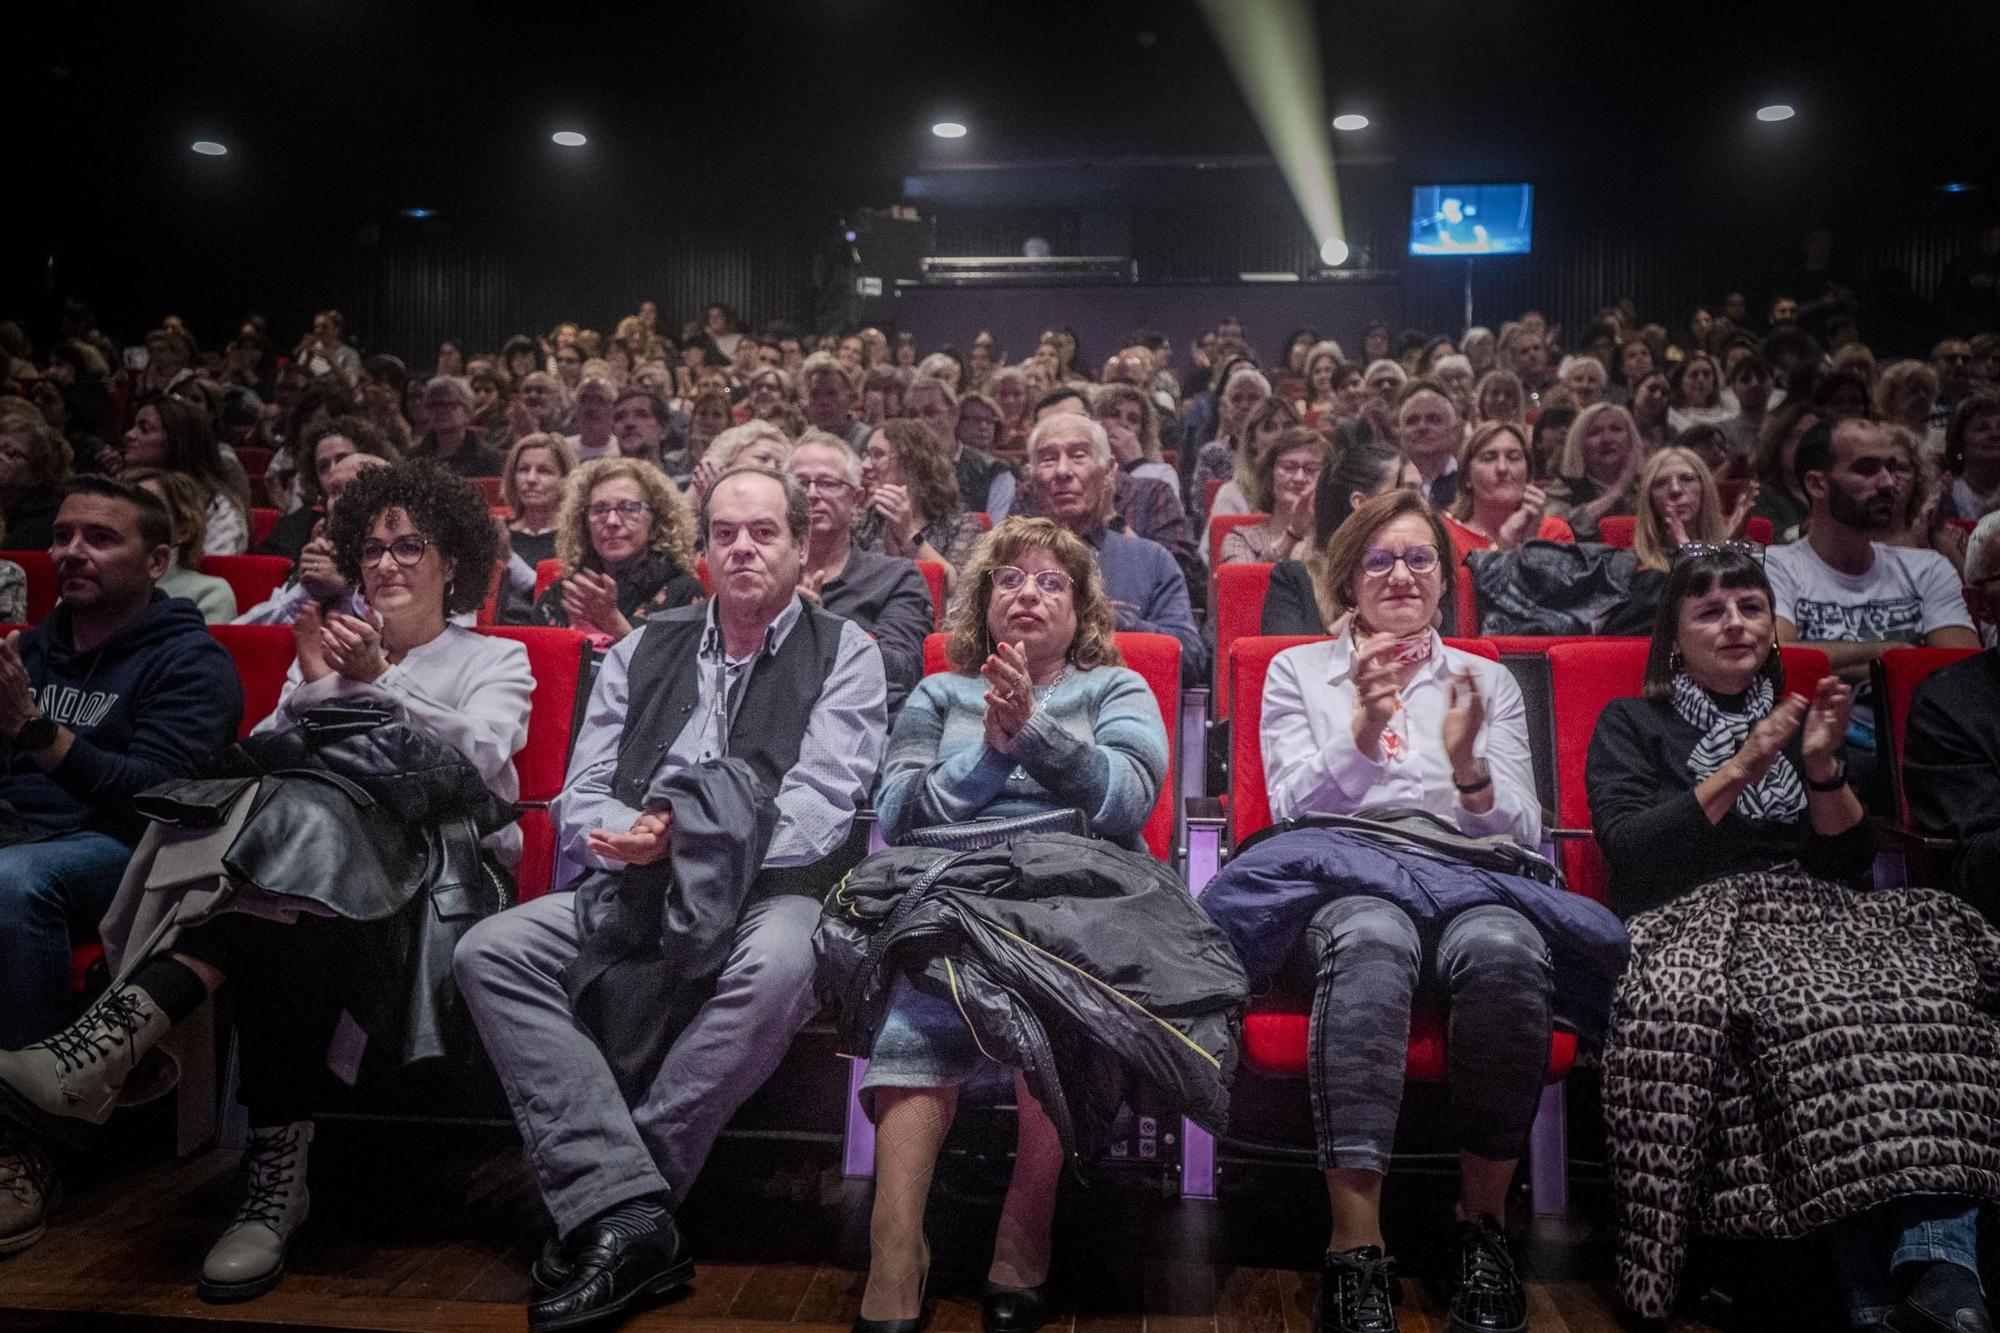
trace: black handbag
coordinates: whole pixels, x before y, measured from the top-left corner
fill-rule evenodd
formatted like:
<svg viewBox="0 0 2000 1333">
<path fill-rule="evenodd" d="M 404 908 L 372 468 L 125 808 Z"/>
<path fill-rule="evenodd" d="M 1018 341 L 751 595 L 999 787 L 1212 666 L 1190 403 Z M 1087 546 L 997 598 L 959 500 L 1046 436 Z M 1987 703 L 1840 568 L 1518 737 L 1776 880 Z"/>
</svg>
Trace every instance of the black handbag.
<svg viewBox="0 0 2000 1333">
<path fill-rule="evenodd" d="M 1028 815 L 964 821 L 909 830 L 901 840 L 901 844 L 952 851 L 976 851 L 1003 844 L 1021 835 L 1063 833 L 1088 837 L 1089 831 L 1081 811 L 1065 808 Z"/>
</svg>

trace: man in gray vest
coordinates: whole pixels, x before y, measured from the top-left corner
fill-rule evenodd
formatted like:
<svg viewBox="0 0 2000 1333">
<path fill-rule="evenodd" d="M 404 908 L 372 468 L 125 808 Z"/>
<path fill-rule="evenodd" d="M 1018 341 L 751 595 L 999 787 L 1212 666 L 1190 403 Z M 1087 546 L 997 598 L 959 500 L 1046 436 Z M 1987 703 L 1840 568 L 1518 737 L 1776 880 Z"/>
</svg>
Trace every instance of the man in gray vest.
<svg viewBox="0 0 2000 1333">
<path fill-rule="evenodd" d="M 774 1072 L 795 1033 L 815 1012 L 812 939 L 823 894 L 852 861 L 853 816 L 872 785 L 887 738 L 882 655 L 863 629 L 807 604 L 798 592 L 809 523 L 808 497 L 791 477 L 746 467 L 724 474 L 704 498 L 702 518 L 716 595 L 707 603 L 658 615 L 612 650 L 598 674 L 562 794 L 550 809 L 560 846 L 557 883 L 573 889 L 588 872 L 629 871 L 694 853 L 676 848 L 672 809 L 646 808 L 659 782 L 723 757 L 747 761 L 775 805 L 777 817 L 712 993 L 692 1014 L 630 1104 L 610 1059 L 570 1005 L 564 977 L 585 944 L 576 893 L 554 892 L 484 921 L 465 937 L 454 958 L 457 980 L 507 1095 L 556 1234 L 534 1267 L 541 1298 L 528 1308 L 530 1330 L 569 1328 L 609 1316 L 689 1281 L 694 1268 L 671 1217 L 730 1115 Z M 712 853 L 713 829 L 699 840 Z"/>
</svg>

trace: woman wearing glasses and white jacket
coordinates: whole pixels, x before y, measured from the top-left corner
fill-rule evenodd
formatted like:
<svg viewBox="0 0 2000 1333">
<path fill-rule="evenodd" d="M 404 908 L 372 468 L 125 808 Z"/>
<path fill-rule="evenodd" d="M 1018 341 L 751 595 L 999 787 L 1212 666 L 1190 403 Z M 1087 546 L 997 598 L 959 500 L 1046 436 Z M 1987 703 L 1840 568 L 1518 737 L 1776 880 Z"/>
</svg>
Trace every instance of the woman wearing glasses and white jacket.
<svg viewBox="0 0 2000 1333">
<path fill-rule="evenodd" d="M 1204 892 L 1203 905 L 1240 951 L 1253 988 L 1312 990 L 1309 1082 L 1332 1217 L 1318 1327 L 1328 1333 L 1392 1333 L 1392 1273 L 1379 1211 L 1402 1096 L 1413 1001 L 1421 989 L 1449 1006 L 1447 1065 L 1462 1181 L 1446 1276 L 1452 1333 L 1525 1329 L 1526 1297 L 1502 1227 L 1506 1197 L 1539 1102 L 1555 1019 L 1576 1025 L 1593 1009 L 1600 1028 L 1623 951 L 1623 930 L 1606 910 L 1546 883 L 1488 865 L 1479 848 L 1414 852 L 1375 831 L 1319 824 L 1248 843 Z M 1418 809 L 1445 838 L 1494 839 L 1526 850 L 1541 838 L 1521 691 L 1498 663 L 1445 646 L 1432 628 L 1453 576 L 1452 546 L 1441 521 L 1420 496 L 1397 490 L 1364 502 L 1331 538 L 1319 574 L 1321 603 L 1348 620 L 1335 638 L 1286 650 L 1271 662 L 1264 693 L 1261 751 L 1274 820 Z"/>
</svg>

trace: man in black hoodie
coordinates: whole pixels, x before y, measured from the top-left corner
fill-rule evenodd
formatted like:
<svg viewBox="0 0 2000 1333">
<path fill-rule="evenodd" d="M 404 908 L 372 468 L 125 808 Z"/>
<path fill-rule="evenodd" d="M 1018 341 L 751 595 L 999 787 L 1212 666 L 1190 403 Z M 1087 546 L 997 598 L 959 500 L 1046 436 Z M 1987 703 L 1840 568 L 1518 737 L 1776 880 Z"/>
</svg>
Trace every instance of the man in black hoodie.
<svg viewBox="0 0 2000 1333">
<path fill-rule="evenodd" d="M 87 476 L 70 484 L 55 521 L 52 553 L 62 602 L 39 627 L 0 640 L 0 927 L 0 1049 L 18 1049 L 59 1030 L 68 1018 L 71 941 L 92 938 L 144 827 L 131 799 L 155 784 L 194 773 L 202 760 L 235 737 L 245 702 L 230 654 L 212 637 L 194 603 L 155 591 L 171 557 L 169 519 L 157 497 L 135 486 Z M 0 1138 L 0 1255 L 39 1237 L 48 1165 L 31 1146 Z"/>
</svg>

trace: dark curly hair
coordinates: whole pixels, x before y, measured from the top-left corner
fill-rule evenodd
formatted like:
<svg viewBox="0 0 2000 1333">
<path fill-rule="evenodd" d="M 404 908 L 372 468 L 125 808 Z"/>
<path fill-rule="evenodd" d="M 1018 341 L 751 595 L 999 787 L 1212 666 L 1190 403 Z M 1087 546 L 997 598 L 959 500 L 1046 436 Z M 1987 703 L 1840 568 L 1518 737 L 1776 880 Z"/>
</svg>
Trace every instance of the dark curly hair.
<svg viewBox="0 0 2000 1333">
<path fill-rule="evenodd" d="M 500 552 L 500 539 L 483 493 L 468 481 L 429 460 L 409 460 L 386 467 L 372 467 L 361 472 L 348 485 L 329 517 L 328 532 L 342 576 L 357 588 L 362 586 L 362 548 L 379 516 L 388 509 L 404 509 L 411 523 L 431 540 L 443 559 L 453 563 L 456 573 L 447 588 L 444 611 L 449 615 L 473 611 L 483 605 Z"/>
</svg>

